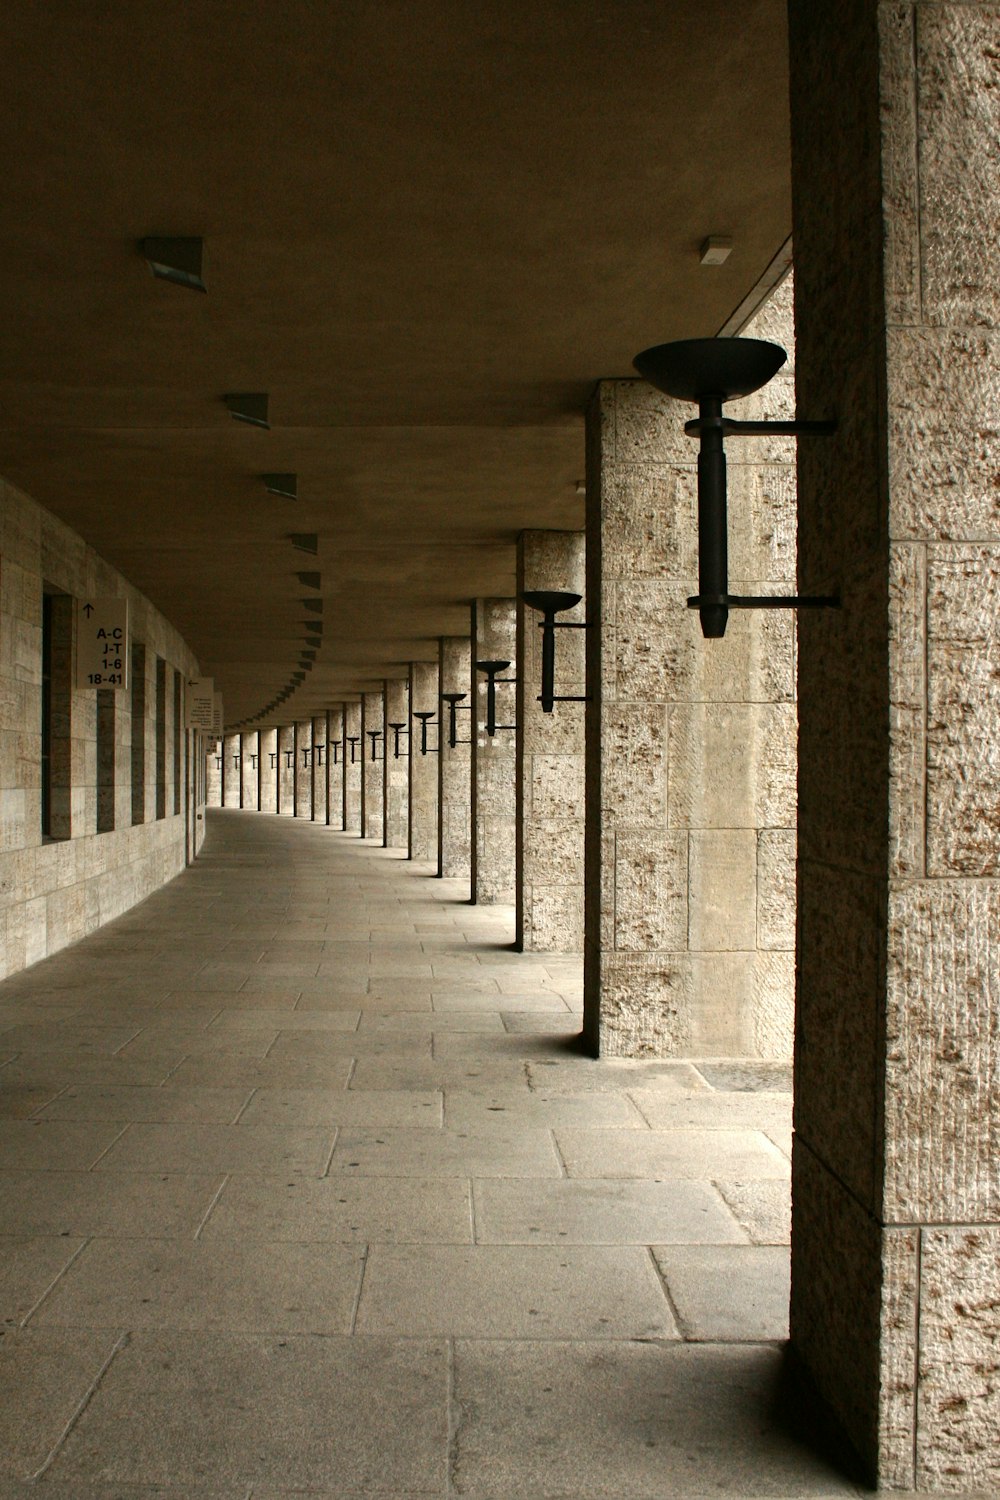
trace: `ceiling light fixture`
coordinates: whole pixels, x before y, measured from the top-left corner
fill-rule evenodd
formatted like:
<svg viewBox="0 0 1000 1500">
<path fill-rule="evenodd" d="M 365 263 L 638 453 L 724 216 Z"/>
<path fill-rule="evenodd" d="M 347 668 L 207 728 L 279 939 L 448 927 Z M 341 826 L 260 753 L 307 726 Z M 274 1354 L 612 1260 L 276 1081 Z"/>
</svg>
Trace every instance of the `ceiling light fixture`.
<svg viewBox="0 0 1000 1500">
<path fill-rule="evenodd" d="M 297 473 L 263 473 L 260 477 L 268 493 L 280 497 L 294 500 L 298 499 L 297 482 Z"/>
<path fill-rule="evenodd" d="M 155 278 L 166 280 L 174 284 L 203 292 L 207 291 L 203 278 L 203 240 L 199 237 L 146 237 L 140 242 L 141 250 Z"/>
<path fill-rule="evenodd" d="M 233 419 L 247 424 L 266 429 L 270 429 L 269 414 L 269 397 L 267 393 L 226 394 L 223 399 Z"/>
</svg>

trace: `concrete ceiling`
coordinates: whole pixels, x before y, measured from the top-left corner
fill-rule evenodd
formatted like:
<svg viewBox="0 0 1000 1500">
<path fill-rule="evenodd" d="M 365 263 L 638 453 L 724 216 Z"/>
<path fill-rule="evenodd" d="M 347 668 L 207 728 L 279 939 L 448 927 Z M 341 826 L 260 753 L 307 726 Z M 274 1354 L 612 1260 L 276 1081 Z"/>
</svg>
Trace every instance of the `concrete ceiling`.
<svg viewBox="0 0 1000 1500">
<path fill-rule="evenodd" d="M 5 9 L 3 91 L 8 127 L 0 234 L 0 472 L 78 530 L 179 627 L 224 695 L 229 724 L 258 714 L 295 672 L 316 593 L 295 574 L 320 571 L 323 632 L 314 667 L 280 716 L 304 716 L 435 653 L 435 636 L 467 630 L 469 598 L 513 592 L 515 536 L 522 527 L 582 527 L 583 409 L 597 377 L 629 375 L 634 352 L 658 340 L 714 333 L 759 278 L 790 230 L 784 0 L 282 0 L 128 0 L 15 0 Z M 208 296 L 153 279 L 136 247 L 145 234 L 204 236 Z M 221 397 L 246 390 L 270 392 L 271 431 L 234 423 Z M 724 268 L 701 268 L 696 250 L 708 233 L 731 234 L 736 248 Z M 297 501 L 267 495 L 260 473 L 297 472 Z M 316 557 L 295 549 L 290 534 L 316 533 Z"/>
</svg>

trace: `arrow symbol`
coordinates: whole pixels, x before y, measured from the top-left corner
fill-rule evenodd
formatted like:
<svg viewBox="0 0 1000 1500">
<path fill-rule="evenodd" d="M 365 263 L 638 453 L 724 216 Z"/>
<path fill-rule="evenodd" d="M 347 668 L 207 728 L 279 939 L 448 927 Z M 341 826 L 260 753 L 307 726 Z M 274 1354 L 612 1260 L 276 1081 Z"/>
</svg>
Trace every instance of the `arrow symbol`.
<svg viewBox="0 0 1000 1500">
<path fill-rule="evenodd" d="M 94 607 L 90 602 L 83 605 L 83 611 L 88 618 L 93 613 Z"/>
</svg>

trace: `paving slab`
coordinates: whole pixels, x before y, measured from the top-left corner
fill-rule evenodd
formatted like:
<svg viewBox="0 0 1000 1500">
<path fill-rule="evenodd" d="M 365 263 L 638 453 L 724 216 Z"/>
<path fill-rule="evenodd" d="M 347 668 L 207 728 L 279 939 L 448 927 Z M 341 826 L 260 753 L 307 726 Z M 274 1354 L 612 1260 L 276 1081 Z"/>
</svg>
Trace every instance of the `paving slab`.
<svg viewBox="0 0 1000 1500">
<path fill-rule="evenodd" d="M 144 1122 L 167 1122 L 180 1121 L 223 1124 L 234 1123 L 252 1095 L 248 1088 L 189 1087 L 166 1085 L 160 1087 L 128 1086 L 70 1085 L 54 1100 L 39 1111 L 39 1118 L 46 1120 Z"/>
<path fill-rule="evenodd" d="M 47 1121 L 31 1120 L 0 1120 L 0 1171 L 42 1169 L 68 1169 L 87 1170 L 95 1164 L 122 1132 L 118 1123 Z"/>
<path fill-rule="evenodd" d="M 709 1086 L 693 1066 L 685 1062 L 636 1060 L 596 1060 L 579 1054 L 567 1039 L 562 1056 L 530 1055 L 525 1059 L 529 1078 L 533 1087 L 546 1092 L 622 1091 L 640 1087 L 686 1094 L 693 1089 L 709 1090 Z"/>
<path fill-rule="evenodd" d="M 706 1342 L 743 1342 L 787 1339 L 790 1286 L 790 1259 L 786 1246 L 704 1245 L 653 1246 L 653 1253 L 677 1313 L 684 1338 Z"/>
<path fill-rule="evenodd" d="M 500 1130 L 476 1133 L 468 1132 L 346 1128 L 339 1133 L 329 1168 L 330 1176 L 451 1177 L 563 1177 L 562 1168 L 549 1130 Z"/>
<path fill-rule="evenodd" d="M 566 1179 L 551 1181 L 481 1179 L 474 1183 L 476 1238 L 480 1243 L 643 1245 L 685 1243 L 746 1243 L 747 1236 L 716 1190 L 708 1183 L 679 1180 L 659 1182 Z"/>
<path fill-rule="evenodd" d="M 357 1246 L 307 1243 L 270 1243 L 257 1240 L 230 1241 L 221 1255 L 218 1243 L 152 1239 L 120 1240 L 91 1241 L 33 1315 L 32 1326 L 76 1328 L 178 1329 L 350 1334 L 363 1267 L 363 1255 Z"/>
<path fill-rule="evenodd" d="M 62 1092 L 64 1085 L 54 1082 L 47 1085 L 26 1083 L 9 1082 L 4 1079 L 4 1069 L 0 1069 L 0 1119 L 16 1120 L 29 1118 L 39 1113 Z"/>
<path fill-rule="evenodd" d="M 19 1326 L 35 1306 L 84 1246 L 84 1239 L 61 1236 L 16 1236 L 5 1234 L 0 1236 L 0 1328 Z"/>
<path fill-rule="evenodd" d="M 767 1137 L 757 1130 L 698 1130 L 684 1129 L 652 1131 L 580 1130 L 558 1128 L 554 1134 L 570 1177 L 666 1179 L 677 1178 L 700 1178 L 708 1180 L 720 1174 L 743 1179 L 787 1177 L 790 1164 Z"/>
<path fill-rule="evenodd" d="M 562 1246 L 378 1246 L 369 1253 L 357 1322 L 357 1332 L 414 1337 L 430 1336 L 519 1339 L 676 1338 L 677 1326 L 647 1252 L 638 1248 Z"/>
<path fill-rule="evenodd" d="M 469 1243 L 473 1242 L 471 1190 L 467 1179 L 430 1179 L 324 1178 L 246 1175 L 229 1179 L 205 1223 L 201 1236 L 205 1241 L 223 1238 L 255 1238 L 271 1241 L 370 1243 Z"/>
<path fill-rule="evenodd" d="M 445 1123 L 449 1129 L 478 1131 L 499 1128 L 509 1130 L 513 1128 L 596 1127 L 642 1129 L 648 1128 L 642 1115 L 625 1095 L 593 1093 L 580 1095 L 551 1094 L 527 1090 L 523 1087 L 500 1089 L 470 1091 L 459 1088 L 447 1088 L 445 1096 Z"/>
<path fill-rule="evenodd" d="M 455 1398 L 460 1418 L 453 1442 L 452 1483 L 457 1494 L 470 1497 L 543 1496 L 571 1500 L 693 1500 L 712 1495 L 807 1497 L 857 1496 L 856 1487 L 788 1433 L 775 1402 L 783 1356 L 773 1345 L 700 1345 L 671 1343 L 533 1341 L 457 1342 L 455 1360 Z"/>
<path fill-rule="evenodd" d="M 292 1171 L 321 1173 L 326 1165 L 334 1139 L 333 1129 L 305 1129 L 263 1125 L 207 1125 L 183 1123 L 131 1124 L 97 1165 L 100 1172 L 259 1172 Z"/>
<path fill-rule="evenodd" d="M 121 1350 L 57 1455 L 51 1470 L 51 1481 L 91 1483 L 147 1482 L 195 1490 L 199 1486 L 268 1485 L 304 1489 L 444 1492 L 448 1434 L 446 1346 L 438 1342 L 365 1338 L 140 1332 Z"/>
<path fill-rule="evenodd" d="M 54 1171 L 38 1172 L 0 1171 L 0 1221 L 8 1235 L 187 1236 L 194 1235 L 224 1180 L 221 1174 L 197 1173 L 182 1175 L 161 1173 L 141 1174 Z"/>
<path fill-rule="evenodd" d="M 791 1203 L 790 1182 L 761 1180 L 745 1182 L 719 1180 L 714 1184 L 737 1220 L 754 1243 L 768 1245 L 788 1245 L 791 1237 Z"/>
<path fill-rule="evenodd" d="M 7 1331 L 0 1339 L 0 1388 L 5 1394 L 0 1406 L 0 1476 L 6 1479 L 29 1479 L 45 1464 L 115 1351 L 121 1335 L 85 1330 L 28 1329 Z"/>
<path fill-rule="evenodd" d="M 301 1057 L 277 1060 L 270 1057 L 261 1060 L 204 1055 L 176 1060 L 169 1076 L 172 1085 L 216 1085 L 228 1087 L 265 1088 L 312 1088 L 345 1089 L 352 1074 L 354 1063 L 350 1056 Z"/>
<path fill-rule="evenodd" d="M 439 1129 L 443 1123 L 443 1094 L 439 1091 L 394 1090 L 368 1091 L 275 1088 L 256 1090 L 239 1117 L 239 1124 L 293 1124 L 297 1127 L 332 1126 L 376 1126 Z"/>
</svg>

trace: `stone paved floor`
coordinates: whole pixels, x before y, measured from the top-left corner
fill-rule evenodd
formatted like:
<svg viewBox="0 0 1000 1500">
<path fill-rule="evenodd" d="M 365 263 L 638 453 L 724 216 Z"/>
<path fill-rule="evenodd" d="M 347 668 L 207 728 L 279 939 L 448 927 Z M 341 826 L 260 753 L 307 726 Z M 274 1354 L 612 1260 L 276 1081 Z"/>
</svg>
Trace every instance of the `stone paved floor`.
<svg viewBox="0 0 1000 1500">
<path fill-rule="evenodd" d="M 30 1494 L 56 1500 L 150 1496 L 275 1500 L 279 1496 L 473 1497 L 477 1500 L 857 1495 L 858 1489 L 791 1434 L 775 1401 L 786 1322 L 790 1100 L 786 1070 L 735 1063 L 594 1063 L 573 1050 L 580 1009 L 580 963 L 511 951 L 512 910 L 468 906 L 462 887 L 354 838 L 272 816 L 214 813 L 204 858 L 169 887 L 91 938 L 0 986 L 0 1500 Z"/>
</svg>

